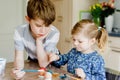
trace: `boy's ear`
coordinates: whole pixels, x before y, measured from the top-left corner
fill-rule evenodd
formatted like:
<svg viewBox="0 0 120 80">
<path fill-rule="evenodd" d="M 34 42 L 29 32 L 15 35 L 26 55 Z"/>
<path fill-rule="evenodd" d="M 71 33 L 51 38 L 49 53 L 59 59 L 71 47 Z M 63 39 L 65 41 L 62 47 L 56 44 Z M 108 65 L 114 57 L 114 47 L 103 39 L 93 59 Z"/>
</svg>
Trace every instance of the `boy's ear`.
<svg viewBox="0 0 120 80">
<path fill-rule="evenodd" d="M 25 16 L 26 21 L 29 23 L 30 22 L 30 18 L 27 16 Z"/>
</svg>

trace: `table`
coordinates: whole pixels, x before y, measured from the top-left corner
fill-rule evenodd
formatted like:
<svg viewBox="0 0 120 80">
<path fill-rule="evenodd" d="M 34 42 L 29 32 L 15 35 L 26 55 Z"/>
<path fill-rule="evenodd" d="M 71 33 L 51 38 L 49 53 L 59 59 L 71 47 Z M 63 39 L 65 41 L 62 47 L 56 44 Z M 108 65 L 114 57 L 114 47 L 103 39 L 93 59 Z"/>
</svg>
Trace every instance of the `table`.
<svg viewBox="0 0 120 80">
<path fill-rule="evenodd" d="M 56 68 L 52 66 L 48 68 L 50 69 L 50 70 L 56 73 L 63 74 L 65 74 L 70 78 L 66 80 L 83 80 L 81 79 L 73 76 L 73 75 L 62 69 Z M 13 79 L 11 75 L 10 76 L 11 72 L 11 71 L 13 67 L 13 62 L 8 63 L 6 65 L 5 74 L 4 78 L 0 79 L 1 80 L 16 80 L 14 79 Z M 22 80 L 40 80 L 38 76 L 38 73 L 36 72 L 26 72 L 26 73 Z M 39 68 L 38 63 L 31 62 L 29 61 L 25 61 L 25 65 L 24 69 L 33 69 L 38 70 Z M 52 80 L 63 80 L 59 78 L 59 77 L 57 78 L 52 78 Z"/>
</svg>

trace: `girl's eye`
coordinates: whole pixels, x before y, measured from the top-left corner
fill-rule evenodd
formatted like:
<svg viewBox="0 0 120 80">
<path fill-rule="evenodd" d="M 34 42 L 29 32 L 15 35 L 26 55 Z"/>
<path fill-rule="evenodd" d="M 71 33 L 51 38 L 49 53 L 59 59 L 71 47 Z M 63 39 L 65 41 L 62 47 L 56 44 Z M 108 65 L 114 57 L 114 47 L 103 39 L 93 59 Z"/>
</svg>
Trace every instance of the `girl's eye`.
<svg viewBox="0 0 120 80">
<path fill-rule="evenodd" d="M 74 38 L 73 41 L 76 41 Z"/>
<path fill-rule="evenodd" d="M 83 42 L 75 39 L 73 39 L 74 43 L 76 40 L 78 43 L 82 43 Z"/>
<path fill-rule="evenodd" d="M 82 41 L 77 41 L 80 43 L 82 43 Z"/>
</svg>

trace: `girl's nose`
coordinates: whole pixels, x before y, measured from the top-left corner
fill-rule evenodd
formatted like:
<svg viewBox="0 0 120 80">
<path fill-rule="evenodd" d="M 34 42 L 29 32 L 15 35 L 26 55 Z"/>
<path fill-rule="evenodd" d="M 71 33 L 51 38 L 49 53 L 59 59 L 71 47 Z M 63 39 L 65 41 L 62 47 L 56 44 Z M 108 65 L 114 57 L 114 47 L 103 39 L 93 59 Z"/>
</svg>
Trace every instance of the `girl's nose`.
<svg viewBox="0 0 120 80">
<path fill-rule="evenodd" d="M 78 41 L 74 41 L 74 45 L 77 46 L 78 45 Z"/>
</svg>

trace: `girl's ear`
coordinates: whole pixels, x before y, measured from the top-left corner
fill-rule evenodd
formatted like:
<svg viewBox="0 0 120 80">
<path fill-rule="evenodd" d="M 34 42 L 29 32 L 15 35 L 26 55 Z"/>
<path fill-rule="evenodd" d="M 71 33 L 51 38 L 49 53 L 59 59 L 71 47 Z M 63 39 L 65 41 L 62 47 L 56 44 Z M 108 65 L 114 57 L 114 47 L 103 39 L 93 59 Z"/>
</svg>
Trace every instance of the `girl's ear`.
<svg viewBox="0 0 120 80">
<path fill-rule="evenodd" d="M 26 21 L 29 23 L 30 22 L 30 18 L 27 16 L 25 16 Z"/>
<path fill-rule="evenodd" d="M 90 39 L 91 45 L 95 44 L 96 40 L 97 39 L 93 38 L 91 40 Z"/>
</svg>

